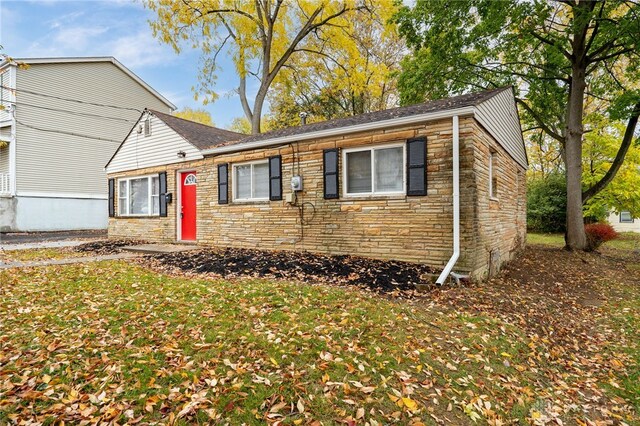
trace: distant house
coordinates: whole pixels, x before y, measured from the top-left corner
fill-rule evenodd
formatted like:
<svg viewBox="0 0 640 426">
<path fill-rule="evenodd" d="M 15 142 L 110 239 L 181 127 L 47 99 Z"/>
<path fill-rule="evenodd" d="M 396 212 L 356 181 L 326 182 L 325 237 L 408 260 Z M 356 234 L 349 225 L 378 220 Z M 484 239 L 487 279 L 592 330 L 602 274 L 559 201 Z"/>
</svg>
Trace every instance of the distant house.
<svg viewBox="0 0 640 426">
<path fill-rule="evenodd" d="M 632 216 L 630 211 L 622 211 L 618 213 L 612 211 L 609 215 L 608 220 L 611 225 L 618 232 L 640 232 L 640 219 L 635 218 Z"/>
<path fill-rule="evenodd" d="M 55 58 L 3 60 L 0 64 L 0 183 L 0 232 L 29 231 L 50 231 L 80 229 L 104 229 L 107 225 L 107 195 L 104 166 L 146 106 L 168 113 L 176 107 L 113 57 L 92 58 Z"/>
<path fill-rule="evenodd" d="M 347 254 L 424 263 L 443 270 L 441 277 L 453 270 L 480 278 L 494 272 L 524 247 L 526 236 L 526 171 L 528 164 L 512 88 L 504 88 L 335 120 L 298 126 L 251 136 L 243 136 L 192 123 L 148 110 L 106 166 L 109 191 L 109 237 L 133 237 L 159 242 L 192 241 L 209 246 L 311 251 L 320 253 Z"/>
</svg>

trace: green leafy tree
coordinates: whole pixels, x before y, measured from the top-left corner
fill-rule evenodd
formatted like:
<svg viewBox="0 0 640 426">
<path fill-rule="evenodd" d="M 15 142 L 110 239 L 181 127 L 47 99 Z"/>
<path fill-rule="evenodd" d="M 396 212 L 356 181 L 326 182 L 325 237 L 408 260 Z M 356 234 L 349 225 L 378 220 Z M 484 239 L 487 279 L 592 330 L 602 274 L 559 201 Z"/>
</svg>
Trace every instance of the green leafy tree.
<svg viewBox="0 0 640 426">
<path fill-rule="evenodd" d="M 566 182 L 564 173 L 554 172 L 543 176 L 536 176 L 529 180 L 527 184 L 527 226 L 528 230 L 538 232 L 553 233 L 566 232 Z"/>
<path fill-rule="evenodd" d="M 316 122 L 386 109 L 397 105 L 399 99 L 395 75 L 400 71 L 400 62 L 406 50 L 403 41 L 398 35 L 396 26 L 388 22 L 398 8 L 392 0 L 378 0 L 370 13 L 353 13 L 350 25 L 333 32 L 327 39 L 322 33 L 310 40 L 306 49 L 293 57 L 288 66 L 283 69 L 273 85 L 268 96 L 270 109 L 267 120 L 272 128 L 299 125 L 301 111 L 308 114 L 307 122 Z"/>
<path fill-rule="evenodd" d="M 237 117 L 232 120 L 231 124 L 227 128 L 228 130 L 233 131 L 239 133 L 247 134 L 251 134 L 251 124 L 249 120 L 245 117 Z"/>
<path fill-rule="evenodd" d="M 180 52 L 183 42 L 190 42 L 192 46 L 203 51 L 198 85 L 195 89 L 197 95 L 203 96 L 205 102 L 214 100 L 217 96 L 214 89 L 219 64 L 218 55 L 228 54 L 232 59 L 239 81 L 237 91 L 246 117 L 251 123 L 253 133 L 260 133 L 263 111 L 268 91 L 282 70 L 290 65 L 292 57 L 301 52 L 312 52 L 314 38 L 321 37 L 327 39 L 340 36 L 341 28 L 350 26 L 352 14 L 361 11 L 366 12 L 370 6 L 363 0 L 300 0 L 296 1 L 274 0 L 249 1 L 227 0 L 144 0 L 144 4 L 156 13 L 157 17 L 151 24 L 154 35 Z M 249 79 L 254 79 L 258 86 L 255 94 L 250 94 L 247 89 Z"/>
<path fill-rule="evenodd" d="M 174 113 L 175 116 L 188 120 L 211 126 L 215 126 L 211 116 L 209 112 L 203 109 L 193 109 L 189 107 L 185 107 L 181 110 Z"/>
<path fill-rule="evenodd" d="M 402 104 L 407 104 L 475 89 L 513 85 L 526 128 L 541 130 L 556 142 L 566 172 L 567 216 L 566 246 L 570 249 L 587 249 L 587 242 L 584 229 L 583 205 L 603 190 L 617 174 L 632 143 L 640 109 L 640 6 L 636 1 L 604 0 L 583 1 L 579 0 L 546 1 L 492 0 L 418 0 L 414 7 L 403 7 L 395 19 L 413 54 L 404 61 L 399 83 Z M 601 99 L 610 121 L 625 120 L 626 125 L 615 156 L 608 170 L 588 188 L 582 188 L 582 156 L 584 132 L 585 105 L 592 99 Z"/>
<path fill-rule="evenodd" d="M 630 146 L 624 162 L 611 182 L 601 191 L 587 201 L 585 205 L 585 215 L 598 219 L 604 219 L 610 209 L 620 212 L 621 210 L 628 211 L 635 217 L 640 217 L 640 147 L 637 143 Z M 583 186 L 591 187 L 601 180 L 604 175 L 610 170 L 619 149 L 620 141 L 625 130 L 625 125 L 620 122 L 611 123 L 602 113 L 594 112 L 587 117 L 587 132 L 585 136 L 583 158 Z"/>
</svg>

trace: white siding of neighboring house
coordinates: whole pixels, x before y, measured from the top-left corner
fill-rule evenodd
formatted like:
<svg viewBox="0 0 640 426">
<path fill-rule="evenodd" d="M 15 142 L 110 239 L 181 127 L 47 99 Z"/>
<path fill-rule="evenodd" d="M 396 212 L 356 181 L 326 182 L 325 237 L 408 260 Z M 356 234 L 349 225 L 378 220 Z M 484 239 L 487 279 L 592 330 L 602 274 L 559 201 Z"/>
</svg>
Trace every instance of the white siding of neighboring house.
<svg viewBox="0 0 640 426">
<path fill-rule="evenodd" d="M 9 146 L 1 147 L 2 143 L 0 142 L 0 174 L 5 173 L 9 173 L 10 169 L 9 162 Z M 8 141 L 10 140 L 11 127 L 0 127 L 0 141 Z"/>
<path fill-rule="evenodd" d="M 135 129 L 130 133 L 107 167 L 108 173 L 132 170 L 199 159 L 203 158 L 200 151 L 155 116 L 151 115 L 151 135 L 145 137 L 144 132 L 138 133 Z M 186 152 L 185 158 L 180 158 L 176 155 L 180 151 Z M 140 121 L 141 124 L 147 117 L 143 116 Z"/>
<path fill-rule="evenodd" d="M 168 106 L 146 89 L 110 62 L 33 64 L 27 69 L 17 69 L 17 128 L 16 132 L 17 162 L 17 195 L 49 194 L 53 196 L 63 196 L 76 195 L 80 198 L 107 198 L 107 180 L 104 166 L 139 117 L 139 111 L 103 107 L 34 95 L 20 91 L 25 90 L 90 102 L 133 108 L 141 110 L 147 107 L 170 113 Z M 59 130 L 79 135 L 85 135 L 107 140 L 90 139 L 85 137 L 49 132 L 45 130 Z M 83 114 L 96 114 L 101 117 L 84 116 Z M 49 108 L 54 110 L 33 107 L 26 104 Z M 68 110 L 72 112 L 61 112 L 54 109 Z M 119 120 L 105 119 L 105 115 Z"/>
<path fill-rule="evenodd" d="M 519 118 L 512 91 L 510 90 L 505 90 L 485 101 L 477 106 L 478 113 L 476 117 L 478 120 L 520 165 L 527 168 L 527 158 Z"/>
<path fill-rule="evenodd" d="M 636 218 L 632 223 L 621 223 L 619 216 L 616 212 L 611 212 L 608 218 L 608 221 L 617 232 L 640 232 L 640 219 Z"/>
<path fill-rule="evenodd" d="M 12 104 L 10 102 L 13 100 L 11 91 L 2 87 L 12 87 L 10 73 L 14 72 L 11 66 L 8 66 L 0 70 L 0 105 L 4 108 L 0 108 L 0 123 L 6 122 L 10 121 L 11 117 L 10 113 L 7 108 Z"/>
</svg>

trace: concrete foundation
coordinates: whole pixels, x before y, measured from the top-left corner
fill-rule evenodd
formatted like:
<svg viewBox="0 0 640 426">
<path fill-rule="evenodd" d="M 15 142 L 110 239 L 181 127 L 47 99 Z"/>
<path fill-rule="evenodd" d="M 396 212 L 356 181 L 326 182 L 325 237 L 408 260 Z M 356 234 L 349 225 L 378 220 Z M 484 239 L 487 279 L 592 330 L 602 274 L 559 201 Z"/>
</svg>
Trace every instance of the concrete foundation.
<svg viewBox="0 0 640 426">
<path fill-rule="evenodd" d="M 108 220 L 107 199 L 91 199 L 17 196 L 0 198 L 0 232 L 37 232 L 75 230 L 107 229 Z"/>
</svg>

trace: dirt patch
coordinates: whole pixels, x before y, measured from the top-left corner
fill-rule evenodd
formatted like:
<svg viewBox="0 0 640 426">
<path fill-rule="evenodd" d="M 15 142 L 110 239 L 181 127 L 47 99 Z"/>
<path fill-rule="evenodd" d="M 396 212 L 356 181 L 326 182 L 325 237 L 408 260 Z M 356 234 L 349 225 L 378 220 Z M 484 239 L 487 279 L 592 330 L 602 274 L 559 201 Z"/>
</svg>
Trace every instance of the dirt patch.
<svg viewBox="0 0 640 426">
<path fill-rule="evenodd" d="M 430 284 L 429 275 L 436 271 L 425 265 L 404 262 L 376 260 L 353 256 L 332 256 L 298 252 L 272 251 L 227 248 L 219 250 L 210 249 L 148 256 L 155 266 L 170 271 L 215 275 L 224 278 L 247 277 L 286 279 L 307 282 L 321 282 L 356 285 L 384 293 L 397 291 L 412 292 L 415 286 Z"/>
<path fill-rule="evenodd" d="M 522 327 L 530 335 L 543 336 L 559 344 L 581 345 L 594 340 L 604 341 L 597 331 L 602 308 L 616 301 L 618 295 L 606 284 L 613 282 L 634 282 L 640 285 L 640 271 L 629 269 L 631 255 L 618 252 L 594 253 L 578 253 L 545 246 L 529 246 L 517 259 L 506 266 L 498 276 L 483 283 L 462 287 L 449 287 L 438 289 L 433 295 L 437 301 L 454 309 L 460 309 L 473 313 L 486 313 L 499 316 L 504 320 Z"/>
<path fill-rule="evenodd" d="M 75 247 L 74 250 L 81 253 L 89 252 L 98 255 L 116 254 L 122 252 L 123 247 L 134 245 L 145 244 L 146 242 L 141 240 L 125 239 L 115 239 L 111 240 L 103 240 L 86 243 Z"/>
</svg>

